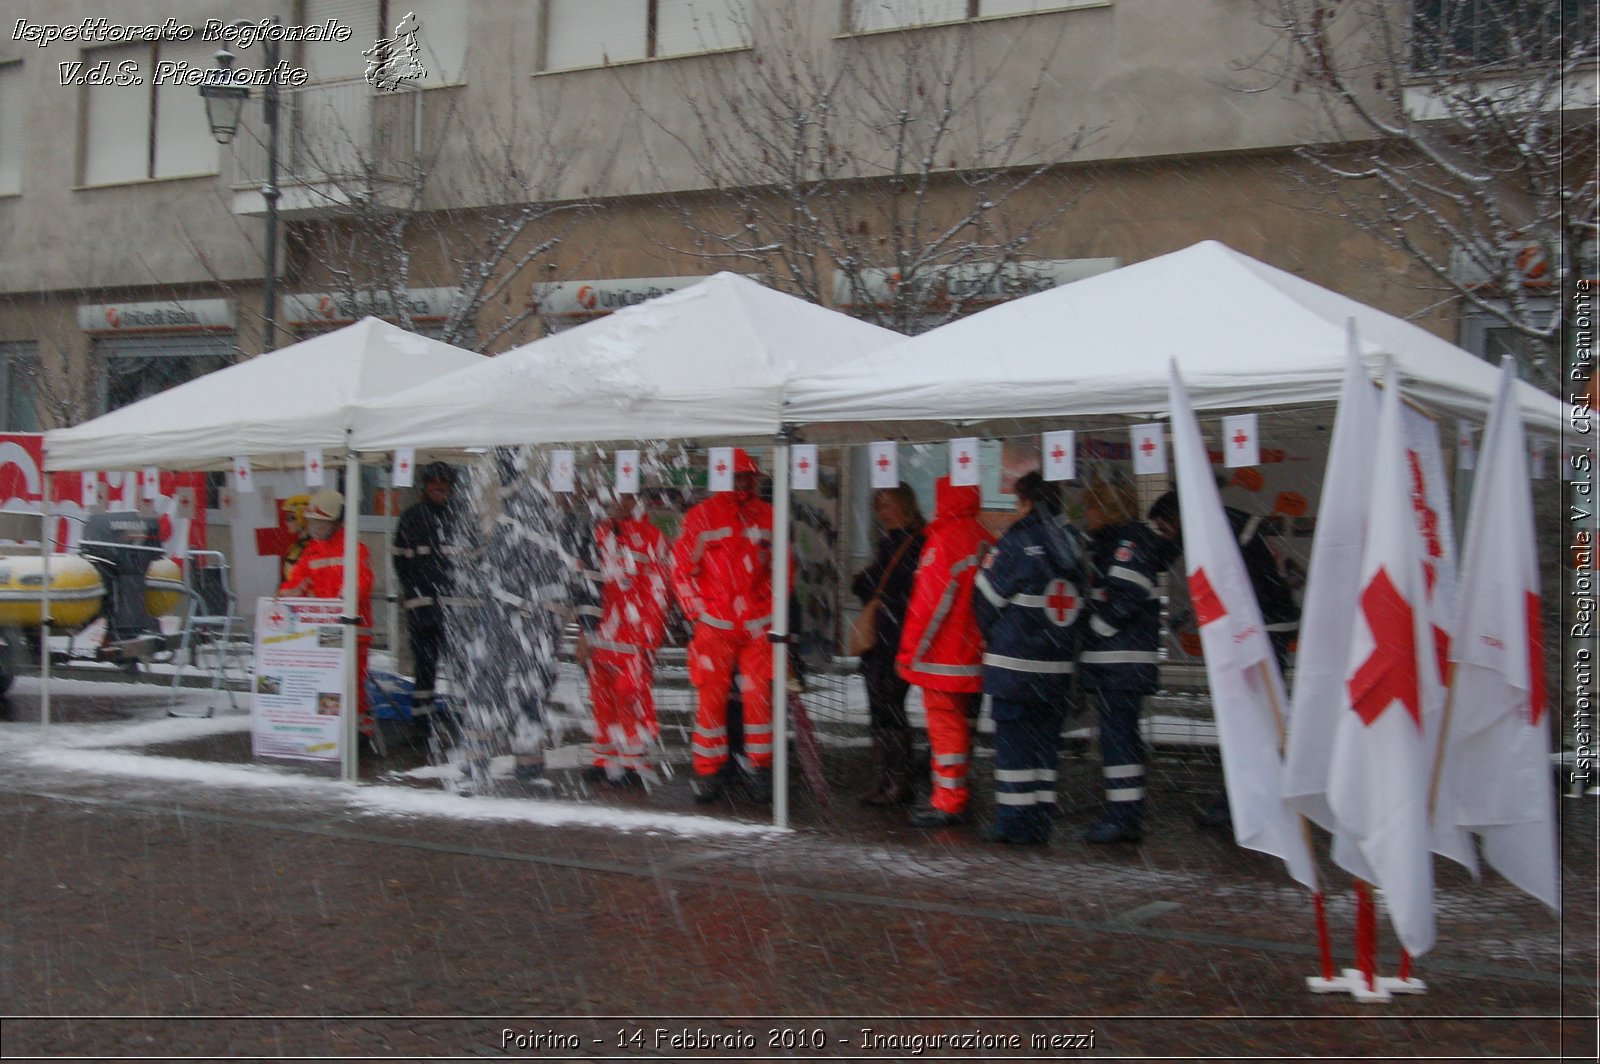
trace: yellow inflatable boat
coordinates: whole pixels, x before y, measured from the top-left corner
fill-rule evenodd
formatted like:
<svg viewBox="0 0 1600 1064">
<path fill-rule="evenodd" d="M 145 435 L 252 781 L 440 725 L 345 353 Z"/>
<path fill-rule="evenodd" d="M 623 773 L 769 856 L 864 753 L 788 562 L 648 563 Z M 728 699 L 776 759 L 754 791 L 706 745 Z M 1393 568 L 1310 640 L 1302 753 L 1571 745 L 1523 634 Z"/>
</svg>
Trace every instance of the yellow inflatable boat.
<svg viewBox="0 0 1600 1064">
<path fill-rule="evenodd" d="M 102 611 L 106 590 L 99 571 L 93 563 L 78 555 L 56 554 L 50 557 L 50 603 L 55 627 L 74 631 L 90 623 Z M 43 559 L 35 554 L 0 557 L 0 626 L 38 627 L 42 619 Z M 150 562 L 145 573 L 145 608 L 152 618 L 178 614 L 186 596 L 180 568 L 174 560 L 163 557 Z"/>
</svg>

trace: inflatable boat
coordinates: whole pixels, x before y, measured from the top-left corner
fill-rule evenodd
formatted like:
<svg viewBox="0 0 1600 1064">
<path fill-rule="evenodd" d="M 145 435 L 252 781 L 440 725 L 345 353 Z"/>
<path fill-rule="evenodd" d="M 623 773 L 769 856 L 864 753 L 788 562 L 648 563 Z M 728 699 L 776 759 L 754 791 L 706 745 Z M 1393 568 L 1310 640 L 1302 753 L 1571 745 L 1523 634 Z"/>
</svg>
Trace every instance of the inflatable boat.
<svg viewBox="0 0 1600 1064">
<path fill-rule="evenodd" d="M 50 557 L 50 606 L 55 628 L 72 631 L 81 630 L 105 610 L 106 586 L 99 568 L 88 559 L 76 554 L 55 554 Z M 44 570 L 43 559 L 37 555 L 0 556 L 0 627 L 37 628 L 42 622 Z M 143 606 L 150 617 L 174 616 L 179 612 L 187 595 L 180 568 L 171 558 L 161 557 L 148 562 L 143 581 Z"/>
</svg>

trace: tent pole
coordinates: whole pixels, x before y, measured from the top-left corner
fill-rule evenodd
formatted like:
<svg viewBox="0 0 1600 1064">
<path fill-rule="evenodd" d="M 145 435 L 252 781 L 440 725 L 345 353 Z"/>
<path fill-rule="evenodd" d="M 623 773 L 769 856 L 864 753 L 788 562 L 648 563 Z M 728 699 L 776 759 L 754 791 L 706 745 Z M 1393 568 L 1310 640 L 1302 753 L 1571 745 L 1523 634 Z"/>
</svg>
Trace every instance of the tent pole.
<svg viewBox="0 0 1600 1064">
<path fill-rule="evenodd" d="M 399 595 L 394 566 L 394 539 L 397 521 L 394 487 L 389 465 L 379 465 L 379 473 L 384 491 L 385 503 L 382 514 L 384 522 L 384 566 L 386 598 L 385 616 L 387 648 L 394 660 L 397 673 L 400 656 L 399 616 Z"/>
<path fill-rule="evenodd" d="M 353 783 L 358 780 L 358 722 L 357 627 L 359 623 L 357 606 L 359 539 L 358 514 L 361 490 L 359 455 L 351 448 L 350 431 L 346 431 L 343 581 L 342 625 L 344 662 L 343 691 L 341 702 L 342 733 L 341 752 L 341 779 Z"/>
<path fill-rule="evenodd" d="M 772 697 L 773 752 L 773 824 L 779 828 L 788 828 L 788 643 L 788 609 L 790 518 L 789 459 L 788 436 L 781 430 L 774 438 L 772 462 L 773 490 L 772 624 L 771 633 L 773 656 Z"/>
<path fill-rule="evenodd" d="M 40 667 L 41 671 L 41 734 L 48 734 L 51 716 L 51 635 L 50 558 L 52 551 L 53 534 L 51 513 L 52 497 L 50 472 L 46 470 L 42 472 L 41 533 L 41 569 L 42 573 L 40 637 L 41 651 Z"/>
</svg>

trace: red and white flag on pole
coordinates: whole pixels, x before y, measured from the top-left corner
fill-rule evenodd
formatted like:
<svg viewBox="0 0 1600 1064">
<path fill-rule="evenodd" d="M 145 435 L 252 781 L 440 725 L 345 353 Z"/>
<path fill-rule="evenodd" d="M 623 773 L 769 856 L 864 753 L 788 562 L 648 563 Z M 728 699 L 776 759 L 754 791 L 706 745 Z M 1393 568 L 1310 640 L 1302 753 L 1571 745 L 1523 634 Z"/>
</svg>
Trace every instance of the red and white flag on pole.
<svg viewBox="0 0 1600 1064">
<path fill-rule="evenodd" d="M 1171 365 L 1169 384 L 1174 452 L 1190 598 L 1198 621 L 1216 721 L 1235 836 L 1240 846 L 1279 856 L 1292 877 L 1313 891 L 1317 889 L 1315 864 L 1298 817 L 1282 798 L 1282 754 L 1287 700 L 1269 637 L 1235 537 L 1224 512 L 1200 429 L 1175 363 Z"/>
<path fill-rule="evenodd" d="M 1260 447 L 1258 433 L 1258 416 L 1253 413 L 1228 416 L 1223 419 L 1223 440 L 1224 466 L 1228 468 L 1252 467 L 1260 464 Z"/>
<path fill-rule="evenodd" d="M 1132 426 L 1130 430 L 1131 438 L 1133 471 L 1135 475 L 1157 475 L 1167 473 L 1166 449 L 1163 434 L 1163 426 L 1159 423 L 1147 423 Z"/>
<path fill-rule="evenodd" d="M 1379 413 L 1367 534 L 1358 579 L 1358 608 L 1351 638 L 1346 684 L 1349 708 L 1336 723 L 1326 799 L 1339 829 L 1359 854 L 1360 862 L 1346 861 L 1335 847 L 1335 860 L 1359 877 L 1369 879 L 1383 891 L 1397 937 L 1413 958 L 1427 953 L 1435 943 L 1432 853 L 1428 807 L 1434 755 L 1424 717 L 1429 686 L 1437 686 L 1437 661 L 1412 495 L 1411 458 L 1403 436 L 1398 376 L 1391 364 Z"/>
<path fill-rule="evenodd" d="M 708 452 L 708 489 L 714 493 L 734 490 L 733 447 L 711 447 Z"/>
<path fill-rule="evenodd" d="M 635 449 L 617 450 L 614 457 L 614 489 L 617 494 L 637 494 L 639 490 L 640 475 L 639 470 L 639 451 Z"/>
<path fill-rule="evenodd" d="M 1514 397 L 1516 377 L 1507 358 L 1484 436 L 1468 520 L 1450 660 L 1455 663 L 1445 756 L 1455 769 L 1453 795 L 1440 795 L 1438 814 L 1452 808 L 1456 824 L 1483 837 L 1483 857 L 1511 883 L 1559 912 L 1560 904 L 1549 730 L 1533 514 L 1520 413 Z"/>
<path fill-rule="evenodd" d="M 233 459 L 234 489 L 237 493 L 247 493 L 256 491 L 251 462 L 249 456 L 238 456 Z"/>
<path fill-rule="evenodd" d="M 407 488 L 414 486 L 415 454 L 415 447 L 400 447 L 395 449 L 391 477 L 392 487 Z"/>
<path fill-rule="evenodd" d="M 1067 481 L 1075 478 L 1075 433 L 1072 429 L 1042 433 L 1042 470 L 1045 481 Z"/>
<path fill-rule="evenodd" d="M 870 486 L 875 489 L 896 487 L 899 482 L 897 444 L 893 441 L 876 441 L 869 444 Z"/>
<path fill-rule="evenodd" d="M 790 446 L 791 476 L 791 489 L 798 491 L 810 491 L 817 490 L 819 482 L 818 466 L 819 462 L 819 449 L 817 444 L 797 443 Z"/>
<path fill-rule="evenodd" d="M 309 487 L 321 487 L 324 483 L 324 468 L 322 460 L 322 451 L 315 449 L 307 449 L 304 456 L 305 484 Z"/>
</svg>

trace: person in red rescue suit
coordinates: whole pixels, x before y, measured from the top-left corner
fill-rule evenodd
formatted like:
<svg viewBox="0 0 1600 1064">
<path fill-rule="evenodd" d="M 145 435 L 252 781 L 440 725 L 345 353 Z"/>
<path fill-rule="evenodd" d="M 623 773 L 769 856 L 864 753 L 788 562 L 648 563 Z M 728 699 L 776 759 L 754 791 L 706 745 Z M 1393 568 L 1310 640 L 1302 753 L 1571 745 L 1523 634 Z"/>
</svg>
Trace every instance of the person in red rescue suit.
<svg viewBox="0 0 1600 1064">
<path fill-rule="evenodd" d="M 618 493 L 606 520 L 594 529 L 599 584 L 598 605 L 584 605 L 579 608 L 580 631 L 576 648 L 577 660 L 586 669 L 595 718 L 594 758 L 583 777 L 591 782 L 636 783 L 653 777 L 647 749 L 659 732 L 652 692 L 654 661 L 665 634 L 667 549 L 664 535 L 650 522 L 636 494 Z"/>
<path fill-rule="evenodd" d="M 734 449 L 733 491 L 717 493 L 688 510 L 672 550 L 672 588 L 685 616 L 695 623 L 688 655 L 689 678 L 696 689 L 698 701 L 692 749 L 697 803 L 712 802 L 726 791 L 728 761 L 727 704 L 735 665 L 739 674 L 739 690 L 742 700 L 745 752 L 755 771 L 749 790 L 757 800 L 770 800 L 770 769 L 773 752 L 771 691 L 772 651 L 768 638 L 771 626 L 772 507 L 757 496 L 761 467 L 742 449 Z"/>
<path fill-rule="evenodd" d="M 345 537 L 342 522 L 344 499 L 338 491 L 322 490 L 312 496 L 303 514 L 310 537 L 279 589 L 279 596 L 341 599 L 343 594 Z M 357 603 L 359 618 L 357 645 L 357 706 L 360 734 L 370 737 L 375 731 L 366 688 L 368 656 L 372 640 L 371 594 L 374 581 L 368 550 L 364 544 L 357 544 L 358 570 Z"/>
<path fill-rule="evenodd" d="M 921 688 L 931 752 L 933 786 L 930 806 L 912 812 L 910 824 L 920 827 L 946 827 L 968 820 L 968 765 L 971 748 L 969 716 L 982 687 L 983 644 L 972 607 L 973 586 L 984 553 L 995 543 L 994 537 L 977 521 L 981 499 L 978 486 L 952 486 L 946 476 L 936 481 L 935 517 L 927 527 L 896 661 L 901 675 L 910 683 Z"/>
</svg>

